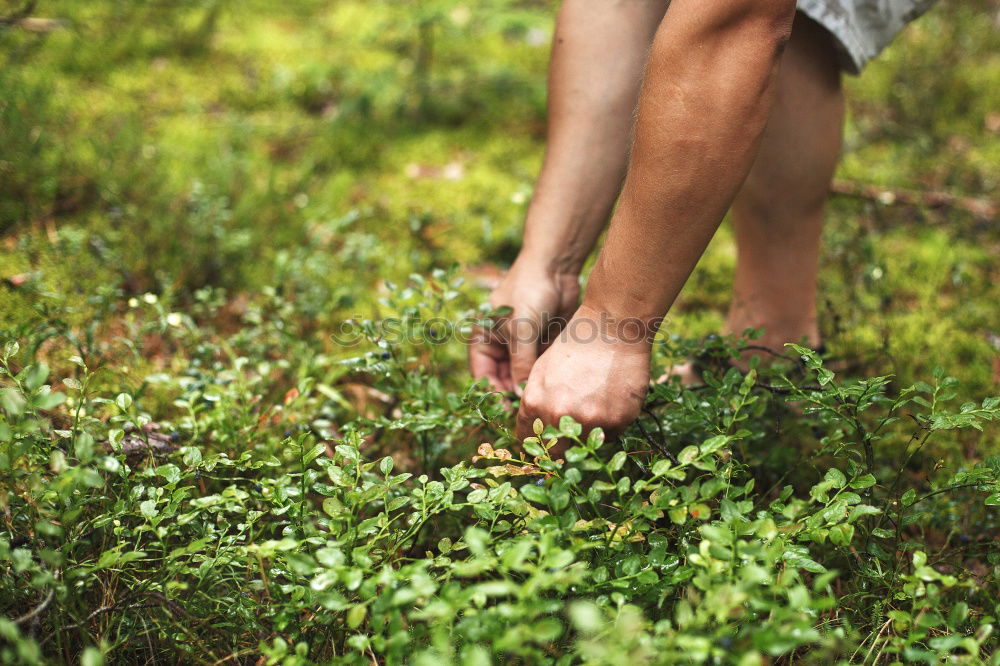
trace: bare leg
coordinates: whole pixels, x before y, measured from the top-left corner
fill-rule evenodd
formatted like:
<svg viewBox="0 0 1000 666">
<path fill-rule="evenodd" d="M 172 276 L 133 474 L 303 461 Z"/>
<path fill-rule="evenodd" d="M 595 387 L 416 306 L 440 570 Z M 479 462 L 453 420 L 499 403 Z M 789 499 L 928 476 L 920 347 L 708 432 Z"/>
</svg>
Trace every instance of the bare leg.
<svg viewBox="0 0 1000 666">
<path fill-rule="evenodd" d="M 738 251 L 733 294 L 724 332 L 740 334 L 749 327 L 766 331 L 756 344 L 780 351 L 786 342 L 802 342 L 816 347 L 820 341 L 816 310 L 816 282 L 824 206 L 841 147 L 844 106 L 839 67 L 831 36 L 819 25 L 797 13 L 777 80 L 775 101 L 755 162 L 731 209 Z M 683 384 L 697 384 L 703 381 L 694 362 L 684 362 L 669 368 L 659 381 L 678 376 Z"/>
<path fill-rule="evenodd" d="M 572 275 L 574 282 L 605 226 L 621 187 L 627 164 L 630 135 L 649 47 L 669 3 L 665 0 L 565 0 L 558 14 L 549 72 L 548 140 L 544 162 L 528 213 L 522 254 L 526 259 L 556 273 Z"/>
<path fill-rule="evenodd" d="M 749 327 L 766 329 L 759 344 L 781 350 L 783 343 L 803 341 L 815 347 L 820 341 L 816 310 L 816 285 L 824 206 L 841 147 L 844 104 L 838 64 L 832 38 L 822 27 L 801 15 L 797 15 L 777 82 L 775 103 L 756 160 L 731 209 L 738 250 L 732 301 L 726 327 L 728 333 L 740 333 Z"/>
<path fill-rule="evenodd" d="M 564 0 L 558 15 L 549 74 L 549 129 L 545 159 L 525 223 L 524 244 L 516 261 L 490 296 L 491 305 L 512 307 L 512 316 L 500 328 L 501 336 L 478 335 L 469 348 L 470 369 L 476 378 L 486 377 L 497 390 L 518 391 L 544 347 L 537 332 L 557 330 L 560 322 L 570 319 L 579 304 L 579 275 L 611 213 L 626 170 L 633 119 L 650 45 L 668 5 L 668 0 Z"/>
</svg>

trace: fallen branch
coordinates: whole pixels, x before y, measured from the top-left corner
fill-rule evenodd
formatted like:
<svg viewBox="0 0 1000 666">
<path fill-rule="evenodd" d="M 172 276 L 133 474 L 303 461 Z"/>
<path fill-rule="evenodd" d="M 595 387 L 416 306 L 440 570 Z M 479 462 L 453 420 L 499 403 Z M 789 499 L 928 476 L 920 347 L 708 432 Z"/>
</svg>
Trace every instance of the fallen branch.
<svg viewBox="0 0 1000 666">
<path fill-rule="evenodd" d="M 831 185 L 831 193 L 839 195 L 874 201 L 884 205 L 900 205 L 921 206 L 932 208 L 951 208 L 961 210 L 987 221 L 995 221 L 998 213 L 997 203 L 986 199 L 958 196 L 944 191 L 924 191 L 895 188 L 889 189 L 869 184 L 840 180 L 835 180 Z"/>
</svg>

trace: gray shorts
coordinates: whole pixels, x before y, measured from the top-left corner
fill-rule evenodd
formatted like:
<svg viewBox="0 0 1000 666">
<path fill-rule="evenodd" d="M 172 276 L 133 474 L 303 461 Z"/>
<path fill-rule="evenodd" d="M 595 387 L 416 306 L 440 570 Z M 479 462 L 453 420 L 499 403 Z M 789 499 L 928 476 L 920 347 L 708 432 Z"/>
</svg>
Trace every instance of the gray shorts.
<svg viewBox="0 0 1000 666">
<path fill-rule="evenodd" d="M 935 0 L 798 0 L 797 9 L 827 29 L 835 38 L 841 52 L 844 71 L 858 74 L 867 63 L 881 52 L 905 26 L 929 9 Z"/>
</svg>

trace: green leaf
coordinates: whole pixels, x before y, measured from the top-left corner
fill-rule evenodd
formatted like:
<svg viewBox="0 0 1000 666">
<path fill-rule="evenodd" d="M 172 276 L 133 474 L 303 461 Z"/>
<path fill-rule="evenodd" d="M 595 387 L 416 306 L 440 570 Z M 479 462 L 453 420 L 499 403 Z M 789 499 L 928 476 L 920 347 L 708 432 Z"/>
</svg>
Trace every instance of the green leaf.
<svg viewBox="0 0 1000 666">
<path fill-rule="evenodd" d="M 690 464 L 699 457 L 699 451 L 698 447 L 692 445 L 684 448 L 677 457 L 682 464 Z"/>
<path fill-rule="evenodd" d="M 127 412 L 133 404 L 133 399 L 129 394 L 123 393 L 119 393 L 115 399 L 115 403 L 118 408 L 123 412 Z"/>
<path fill-rule="evenodd" d="M 839 489 L 844 487 L 847 483 L 846 478 L 840 470 L 836 468 L 829 468 L 824 477 L 825 481 L 829 482 L 832 487 Z"/>
<path fill-rule="evenodd" d="M 814 573 L 823 573 L 827 571 L 825 567 L 808 557 L 796 553 L 786 552 L 784 559 L 789 565 Z"/>
<path fill-rule="evenodd" d="M 344 554 L 339 548 L 329 547 L 325 547 L 317 550 L 314 555 L 319 564 L 326 567 L 333 568 L 341 566 L 346 562 L 346 558 Z"/>
<path fill-rule="evenodd" d="M 706 521 L 711 519 L 711 510 L 708 505 L 701 503 L 691 505 L 689 512 L 692 517 L 701 520 Z"/>
<path fill-rule="evenodd" d="M 959 629 L 969 615 L 969 607 L 967 603 L 963 601 L 960 601 L 955 603 L 949 612 L 948 619 L 948 626 L 953 629 Z"/>
<path fill-rule="evenodd" d="M 883 512 L 879 509 L 870 505 L 860 504 L 853 507 L 847 520 L 852 523 L 862 516 L 871 515 L 877 515 Z"/>
<path fill-rule="evenodd" d="M 43 387 L 43 389 L 32 398 L 32 404 L 36 409 L 43 410 L 50 410 L 62 404 L 66 401 L 66 395 L 61 392 L 54 392 L 47 389 L 47 387 Z"/>
<path fill-rule="evenodd" d="M 357 629 L 364 620 L 367 614 L 367 607 L 363 605 L 356 605 L 349 611 L 346 618 L 348 626 L 352 629 Z"/>
<path fill-rule="evenodd" d="M 90 461 L 93 457 L 95 443 L 93 437 L 85 431 L 80 431 L 77 435 L 74 442 L 74 453 L 81 462 L 86 463 Z"/>
<path fill-rule="evenodd" d="M 876 478 L 871 474 L 866 474 L 862 476 L 854 479 L 850 482 L 850 487 L 858 490 L 870 488 L 876 484 Z"/>
<path fill-rule="evenodd" d="M 561 416 L 559 423 L 559 429 L 561 433 L 568 437 L 579 437 L 582 431 L 582 426 L 578 423 L 568 416 Z"/>
<path fill-rule="evenodd" d="M 309 576 L 313 574 L 317 567 L 316 561 L 307 553 L 296 552 L 292 551 L 284 554 L 285 561 L 290 570 L 302 576 Z"/>
<path fill-rule="evenodd" d="M 140 513 L 149 520 L 157 516 L 159 512 L 156 506 L 156 501 L 151 499 L 143 501 L 140 505 Z"/>
<path fill-rule="evenodd" d="M 585 634 L 593 634 L 598 632 L 604 624 L 604 619 L 599 606 L 589 601 L 576 601 L 571 604 L 568 609 L 568 613 L 571 620 L 575 627 L 581 632 Z"/>
<path fill-rule="evenodd" d="M 24 414 L 27 402 L 22 394 L 15 388 L 9 387 L 0 390 L 0 407 L 10 416 L 18 417 Z"/>
<path fill-rule="evenodd" d="M 42 386 L 45 382 L 49 375 L 49 367 L 43 362 L 38 362 L 27 367 L 24 372 L 24 383 L 29 392 L 33 392 Z"/>
<path fill-rule="evenodd" d="M 868 544 L 867 551 L 883 562 L 892 562 L 894 558 L 883 548 L 877 543 L 873 541 Z"/>
<path fill-rule="evenodd" d="M 307 465 L 316 459 L 321 455 L 326 452 L 326 445 L 321 443 L 315 445 L 303 455 L 302 464 Z"/>
<path fill-rule="evenodd" d="M 405 496 L 399 496 L 392 499 L 387 503 L 387 510 L 390 512 L 395 511 L 401 508 L 406 505 L 411 501 L 411 497 L 403 495 Z"/>
<path fill-rule="evenodd" d="M 913 488 L 905 492 L 902 496 L 900 501 L 903 507 L 908 507 L 914 504 L 916 499 L 916 492 Z"/>
<path fill-rule="evenodd" d="M 346 508 L 340 500 L 334 497 L 329 497 L 323 500 L 322 506 L 323 510 L 328 516 L 336 518 L 347 512 Z"/>
<path fill-rule="evenodd" d="M 608 464 L 609 469 L 614 472 L 619 471 L 623 467 L 627 457 L 626 451 L 618 451 L 611 459 Z"/>
<path fill-rule="evenodd" d="M 524 450 L 530 455 L 536 457 L 542 457 L 545 455 L 545 451 L 538 442 L 537 438 L 532 437 L 526 439 L 523 444 Z"/>
<path fill-rule="evenodd" d="M 836 525 L 830 528 L 829 537 L 830 541 L 836 545 L 847 547 L 853 539 L 855 529 L 853 525 L 844 523 Z"/>
<path fill-rule="evenodd" d="M 528 483 L 520 488 L 520 494 L 527 500 L 536 504 L 547 504 L 548 496 L 544 489 L 532 483 Z"/>
<path fill-rule="evenodd" d="M 731 543 L 733 539 L 733 534 L 729 529 L 722 525 L 704 525 L 699 528 L 702 535 L 707 539 L 723 545 Z"/>
<path fill-rule="evenodd" d="M 124 435 L 124 431 L 119 428 L 108 431 L 108 441 L 113 451 L 118 452 L 122 452 L 122 442 Z"/>
<path fill-rule="evenodd" d="M 654 476 L 662 476 L 671 468 L 672 464 L 671 460 L 665 459 L 658 460 L 652 465 L 651 470 Z"/>
<path fill-rule="evenodd" d="M 727 522 L 732 522 L 740 519 L 742 515 L 737 504 L 727 498 L 723 498 L 720 502 L 720 513 L 723 520 Z"/>
<path fill-rule="evenodd" d="M 393 468 L 394 464 L 394 459 L 390 456 L 386 456 L 380 461 L 379 468 L 384 476 L 388 476 L 391 472 Z"/>
<path fill-rule="evenodd" d="M 703 442 L 700 448 L 701 454 L 707 454 L 718 450 L 727 445 L 730 440 L 730 437 L 726 435 L 717 435 Z"/>
<path fill-rule="evenodd" d="M 952 634 L 951 635 L 939 636 L 933 638 L 928 641 L 928 646 L 932 649 L 944 652 L 951 651 L 965 640 L 965 636 Z"/>
<path fill-rule="evenodd" d="M 103 552 L 98 560 L 95 568 L 100 569 L 105 569 L 122 566 L 130 562 L 146 558 L 146 552 L 142 551 L 134 551 L 122 552 L 118 550 L 109 550 Z"/>
<path fill-rule="evenodd" d="M 670 518 L 675 524 L 682 525 L 686 523 L 688 514 L 687 507 L 683 506 L 679 506 L 669 510 L 668 514 Z"/>
<path fill-rule="evenodd" d="M 88 646 L 84 650 L 80 657 L 80 666 L 104 666 L 105 660 L 103 653 L 97 648 L 92 646 Z"/>
<path fill-rule="evenodd" d="M 165 464 L 156 468 L 156 474 L 163 477 L 169 484 L 176 484 L 180 479 L 180 470 L 175 464 Z"/>
<path fill-rule="evenodd" d="M 184 464 L 190 467 L 195 467 L 202 461 L 203 457 L 201 449 L 194 446 L 189 446 L 181 448 L 182 456 L 182 460 Z M 115 450 L 120 450 L 120 442 L 118 448 Z M 111 445 L 114 449 L 114 444 Z M 109 435 L 109 442 L 110 440 L 110 433 Z"/>
</svg>

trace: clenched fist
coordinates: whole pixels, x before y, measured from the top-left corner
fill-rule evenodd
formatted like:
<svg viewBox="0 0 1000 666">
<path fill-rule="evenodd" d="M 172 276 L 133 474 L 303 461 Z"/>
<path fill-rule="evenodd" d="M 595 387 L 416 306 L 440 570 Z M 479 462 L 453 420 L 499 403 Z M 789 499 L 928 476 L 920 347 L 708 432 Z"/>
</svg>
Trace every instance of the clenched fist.
<svg viewBox="0 0 1000 666">
<path fill-rule="evenodd" d="M 536 360 L 577 308 L 580 289 L 577 274 L 554 274 L 529 262 L 518 260 L 489 297 L 490 305 L 495 308 L 506 306 L 512 309 L 510 315 L 499 321 L 492 331 L 477 331 L 468 349 L 470 371 L 475 379 L 486 377 L 495 390 L 520 393 L 521 382 L 526 381 Z"/>
<path fill-rule="evenodd" d="M 532 425 L 536 418 L 547 424 L 556 425 L 562 416 L 569 415 L 582 425 L 585 432 L 600 426 L 611 437 L 619 434 L 640 414 L 650 379 L 651 333 L 633 330 L 621 330 L 595 310 L 583 305 L 577 311 L 558 339 L 535 363 L 524 391 L 517 419 L 517 436 L 523 439 L 532 435 Z"/>
</svg>

